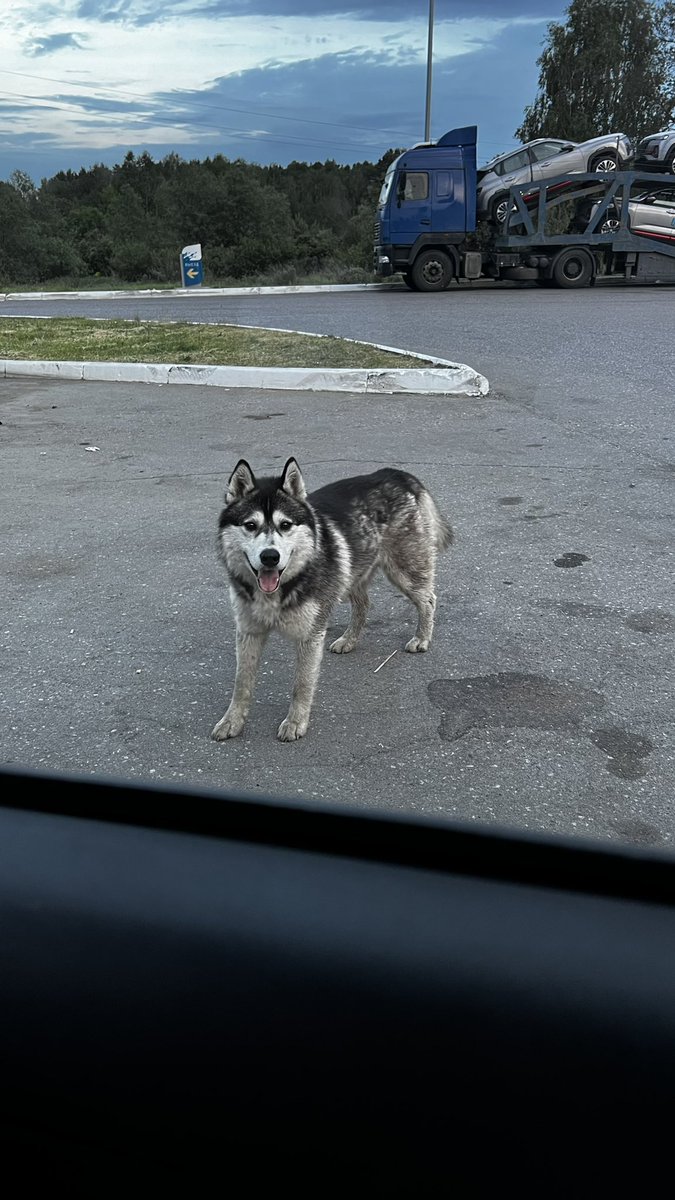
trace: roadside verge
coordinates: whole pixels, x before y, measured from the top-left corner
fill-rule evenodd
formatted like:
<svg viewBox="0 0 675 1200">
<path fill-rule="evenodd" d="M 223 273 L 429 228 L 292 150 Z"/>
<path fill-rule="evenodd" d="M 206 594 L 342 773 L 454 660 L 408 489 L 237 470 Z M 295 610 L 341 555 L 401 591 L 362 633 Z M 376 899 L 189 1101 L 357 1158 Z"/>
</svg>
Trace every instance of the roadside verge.
<svg viewBox="0 0 675 1200">
<path fill-rule="evenodd" d="M 215 322 L 133 321 L 96 317 L 87 319 L 12 315 L 0 324 L 10 329 L 3 352 L 14 350 L 13 356 L 0 358 L 0 377 L 25 376 L 58 377 L 80 381 L 143 382 L 158 384 L 194 384 L 233 388 L 371 393 L 480 396 L 489 393 L 489 381 L 468 365 L 383 344 L 314 332 Z M 340 354 L 322 352 L 321 345 L 339 348 Z M 161 361 L 171 353 L 179 362 Z M 27 350 L 36 357 L 23 357 Z M 242 342 L 241 334 L 252 336 Z M 319 342 L 316 350 L 307 348 Z M 90 359 L 92 349 L 98 357 Z"/>
</svg>

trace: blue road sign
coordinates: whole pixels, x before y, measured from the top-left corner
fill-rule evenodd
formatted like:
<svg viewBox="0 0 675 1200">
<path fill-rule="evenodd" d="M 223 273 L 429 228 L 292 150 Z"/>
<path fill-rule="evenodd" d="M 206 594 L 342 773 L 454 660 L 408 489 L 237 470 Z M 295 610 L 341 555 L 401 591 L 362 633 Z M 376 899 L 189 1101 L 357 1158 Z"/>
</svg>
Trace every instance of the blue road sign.
<svg viewBox="0 0 675 1200">
<path fill-rule="evenodd" d="M 203 275 L 202 252 L 201 244 L 194 244 L 183 248 L 180 257 L 182 284 L 184 288 L 202 285 L 203 280 Z"/>
</svg>

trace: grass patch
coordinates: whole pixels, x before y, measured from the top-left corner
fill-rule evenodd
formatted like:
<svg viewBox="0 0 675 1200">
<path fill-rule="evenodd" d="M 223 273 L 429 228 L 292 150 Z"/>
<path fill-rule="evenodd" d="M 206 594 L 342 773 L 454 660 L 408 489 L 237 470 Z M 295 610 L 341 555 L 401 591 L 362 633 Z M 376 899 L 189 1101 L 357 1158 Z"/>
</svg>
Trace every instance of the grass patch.
<svg viewBox="0 0 675 1200">
<path fill-rule="evenodd" d="M 71 361 L 150 362 L 186 364 L 324 368 L 416 368 L 427 365 L 409 356 L 393 354 L 333 337 L 319 338 L 301 334 L 239 328 L 235 326 L 115 320 L 105 321 L 61 317 L 44 319 L 18 318 L 0 319 L 0 358 Z"/>
</svg>

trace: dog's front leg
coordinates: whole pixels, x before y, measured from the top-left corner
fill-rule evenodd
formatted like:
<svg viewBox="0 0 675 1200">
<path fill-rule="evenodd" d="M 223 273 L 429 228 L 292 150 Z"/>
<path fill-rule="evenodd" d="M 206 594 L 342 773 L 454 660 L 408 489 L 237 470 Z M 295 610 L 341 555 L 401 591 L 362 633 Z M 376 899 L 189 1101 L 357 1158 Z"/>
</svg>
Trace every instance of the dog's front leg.
<svg viewBox="0 0 675 1200">
<path fill-rule="evenodd" d="M 325 630 L 318 634 L 297 643 L 297 655 L 296 672 L 292 698 L 288 714 L 279 727 L 277 735 L 280 741 L 292 741 L 301 738 L 307 731 L 312 703 L 319 675 L 325 635 Z"/>
<path fill-rule="evenodd" d="M 238 630 L 236 640 L 236 675 L 233 696 L 227 711 L 213 729 L 211 736 L 214 740 L 220 741 L 237 736 L 243 728 L 249 710 L 261 655 L 267 639 L 267 633 L 259 634 L 241 633 Z"/>
</svg>

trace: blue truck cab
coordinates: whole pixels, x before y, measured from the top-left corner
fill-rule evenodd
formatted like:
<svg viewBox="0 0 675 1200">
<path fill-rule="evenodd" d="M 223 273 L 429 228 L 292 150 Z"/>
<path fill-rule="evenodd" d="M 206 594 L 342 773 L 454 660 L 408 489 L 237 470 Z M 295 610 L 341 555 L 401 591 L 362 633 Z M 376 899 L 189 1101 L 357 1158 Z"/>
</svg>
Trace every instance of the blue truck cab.
<svg viewBox="0 0 675 1200">
<path fill-rule="evenodd" d="M 401 154 L 387 170 L 378 201 L 375 240 L 375 273 L 384 277 L 400 272 L 409 286 L 418 290 L 443 290 L 453 277 L 480 275 L 480 253 L 465 250 L 466 238 L 476 230 L 476 156 L 477 126 L 468 126 L 447 132 L 436 142 L 417 145 Z"/>
</svg>

